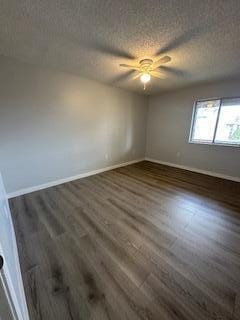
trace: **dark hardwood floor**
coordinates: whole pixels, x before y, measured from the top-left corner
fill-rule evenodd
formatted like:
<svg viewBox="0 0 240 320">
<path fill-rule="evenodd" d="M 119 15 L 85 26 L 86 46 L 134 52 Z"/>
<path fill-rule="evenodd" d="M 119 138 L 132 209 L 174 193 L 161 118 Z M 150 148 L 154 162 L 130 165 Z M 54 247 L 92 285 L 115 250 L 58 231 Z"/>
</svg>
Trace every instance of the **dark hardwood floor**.
<svg viewBox="0 0 240 320">
<path fill-rule="evenodd" d="M 110 171 L 13 199 L 10 202 L 17 238 L 24 283 L 31 320 L 65 320 L 86 319 L 97 320 L 108 319 L 181 320 L 240 319 L 240 184 L 224 180 L 144 161 L 140 163 Z"/>
</svg>

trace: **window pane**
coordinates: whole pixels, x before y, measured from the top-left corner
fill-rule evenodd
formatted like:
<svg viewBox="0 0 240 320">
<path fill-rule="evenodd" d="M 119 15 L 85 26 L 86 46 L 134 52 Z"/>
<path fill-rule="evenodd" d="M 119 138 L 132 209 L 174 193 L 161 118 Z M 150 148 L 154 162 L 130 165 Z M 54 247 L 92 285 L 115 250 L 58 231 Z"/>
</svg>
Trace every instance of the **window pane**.
<svg viewBox="0 0 240 320">
<path fill-rule="evenodd" d="M 240 99 L 226 99 L 222 101 L 222 103 L 217 130 L 215 140 L 216 143 L 235 144 L 240 144 Z"/>
<path fill-rule="evenodd" d="M 193 128 L 191 140 L 193 141 L 200 142 L 212 142 L 214 137 L 215 128 L 220 104 L 220 100 L 213 100 L 211 101 L 203 101 L 197 102 L 195 112 Z"/>
</svg>

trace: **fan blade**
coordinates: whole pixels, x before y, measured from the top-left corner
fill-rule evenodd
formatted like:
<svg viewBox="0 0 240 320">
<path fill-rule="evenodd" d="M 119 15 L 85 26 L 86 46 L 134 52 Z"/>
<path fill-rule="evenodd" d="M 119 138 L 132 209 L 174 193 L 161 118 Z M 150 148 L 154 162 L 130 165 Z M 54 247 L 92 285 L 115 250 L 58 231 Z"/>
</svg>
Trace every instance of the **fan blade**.
<svg viewBox="0 0 240 320">
<path fill-rule="evenodd" d="M 153 64 L 153 69 L 155 69 L 159 67 L 163 64 L 164 64 L 168 62 L 172 60 L 171 59 L 169 56 L 165 56 L 161 58 Z"/>
<path fill-rule="evenodd" d="M 136 59 L 136 57 L 134 56 L 129 52 L 117 46 L 115 46 L 112 44 L 110 45 L 104 42 L 103 39 L 100 41 L 96 40 L 91 40 L 87 39 L 89 40 L 81 40 L 81 45 L 87 49 L 93 50 L 102 54 L 107 55 L 113 56 L 122 59 Z M 77 38 L 73 37 L 72 41 L 78 41 Z"/>
<path fill-rule="evenodd" d="M 141 75 L 140 71 L 137 75 L 132 78 L 132 80 L 134 80 L 138 79 Z"/>
<path fill-rule="evenodd" d="M 112 84 L 120 84 L 125 81 L 131 80 L 132 75 L 136 73 L 135 72 L 134 70 L 129 70 L 127 71 L 126 71 L 115 77 L 109 80 L 109 83 Z"/>
<path fill-rule="evenodd" d="M 155 71 L 150 71 L 150 75 L 156 78 L 163 79 L 167 78 L 165 76 L 165 75 L 162 74 L 162 73 Z"/>
<path fill-rule="evenodd" d="M 139 70 L 139 67 L 138 66 L 134 66 L 125 64 L 120 64 L 121 67 L 128 68 L 135 70 Z"/>
<path fill-rule="evenodd" d="M 189 73 L 187 71 L 176 68 L 174 68 L 166 66 L 161 66 L 159 70 L 161 70 L 165 72 L 166 74 L 170 74 L 176 77 L 185 77 L 189 76 Z"/>
</svg>

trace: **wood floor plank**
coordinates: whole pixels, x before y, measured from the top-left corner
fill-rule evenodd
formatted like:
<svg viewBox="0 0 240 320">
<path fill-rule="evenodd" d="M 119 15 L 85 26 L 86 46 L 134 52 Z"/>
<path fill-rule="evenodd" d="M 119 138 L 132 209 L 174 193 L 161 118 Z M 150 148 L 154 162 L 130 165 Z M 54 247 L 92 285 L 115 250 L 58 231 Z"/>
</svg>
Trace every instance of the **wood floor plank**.
<svg viewBox="0 0 240 320">
<path fill-rule="evenodd" d="M 195 288 L 195 290 L 185 282 L 182 287 L 178 287 L 177 283 L 175 284 L 173 278 L 169 277 L 168 280 L 170 284 L 165 282 L 165 285 L 155 276 L 151 274 L 144 283 L 141 290 L 152 297 L 156 304 L 161 305 L 163 309 L 170 319 L 192 319 L 196 320 L 213 319 L 226 319 L 231 320 L 232 316 L 232 312 L 227 312 L 219 305 L 214 304 L 210 299 L 204 298 L 204 295 Z"/>
<path fill-rule="evenodd" d="M 24 283 L 31 320 L 53 319 L 66 320 L 206 320 L 240 320 L 240 184 L 179 169 L 144 161 L 142 162 L 60 185 L 10 200 L 10 204 L 17 240 Z"/>
<path fill-rule="evenodd" d="M 95 269 L 96 272 L 104 282 L 105 286 L 105 296 L 115 305 L 117 300 L 121 311 L 118 311 L 121 319 L 158 319 L 161 312 L 156 305 L 153 304 L 139 289 L 140 285 L 136 285 L 131 279 L 131 276 L 127 270 L 123 270 L 119 264 L 115 260 L 112 254 L 104 247 L 99 247 L 98 243 L 95 238 L 83 237 L 77 245 L 81 248 L 86 248 L 82 251 L 86 260 L 90 260 Z"/>
<path fill-rule="evenodd" d="M 38 265 L 37 258 L 36 249 L 33 243 L 30 239 L 33 234 L 31 231 L 32 230 L 31 225 L 31 221 L 29 224 L 29 219 L 26 211 L 23 205 L 23 201 L 24 197 L 19 197 L 10 202 L 10 206 L 13 217 L 14 226 L 17 239 L 17 245 L 18 249 L 21 254 L 19 255 L 21 268 L 22 272 L 24 273 L 30 270 Z M 36 221 L 34 222 L 38 225 L 38 229 L 42 228 L 39 221 L 37 214 L 32 211 L 32 217 L 36 216 Z"/>
<path fill-rule="evenodd" d="M 206 279 L 199 269 L 197 263 L 193 269 L 188 263 L 189 262 L 173 254 L 169 251 L 163 252 L 157 254 L 148 248 L 141 249 L 140 252 L 136 253 L 135 257 L 140 264 L 141 264 L 163 283 L 165 287 L 172 292 L 174 292 L 175 299 L 186 296 L 186 304 L 200 305 L 203 309 L 207 308 L 210 310 L 223 309 L 222 313 L 228 314 L 232 312 L 235 298 L 235 291 L 230 289 L 223 284 L 221 285 L 211 280 L 210 273 L 208 278 Z"/>
<path fill-rule="evenodd" d="M 86 319 L 90 318 L 90 313 L 80 293 L 79 286 L 74 284 L 76 284 L 75 279 L 71 278 L 71 269 L 66 268 L 63 260 L 64 252 L 63 247 L 59 248 L 56 243 L 59 236 L 53 239 L 46 229 L 31 237 L 31 241 L 33 242 L 38 253 L 38 268 L 44 276 L 42 280 L 43 285 L 46 287 L 48 293 L 48 297 L 52 307 L 55 317 L 59 319 Z"/>
<path fill-rule="evenodd" d="M 240 319 L 240 292 L 239 292 L 236 298 L 234 311 L 233 312 L 233 320 L 237 320 Z"/>
<path fill-rule="evenodd" d="M 25 292 L 27 296 L 27 301 L 30 319 L 43 320 L 47 319 L 54 320 L 55 318 L 52 307 L 43 279 L 44 279 L 39 268 L 35 267 L 30 270 L 24 274 L 23 278 L 24 282 Z"/>
<path fill-rule="evenodd" d="M 88 235 L 84 236 L 76 243 L 74 238 L 67 234 L 65 234 L 57 239 L 57 244 L 62 251 L 63 251 L 66 258 L 64 264 L 74 282 L 77 280 L 78 287 L 83 299 L 91 311 L 91 315 L 94 319 L 98 315 L 100 319 L 120 319 L 115 310 L 114 312 L 113 306 L 118 309 L 118 300 L 113 300 L 113 292 L 110 291 L 111 286 L 103 277 L 100 272 L 96 272 L 94 265 L 91 260 L 91 248 L 88 244 L 90 239 Z"/>
</svg>

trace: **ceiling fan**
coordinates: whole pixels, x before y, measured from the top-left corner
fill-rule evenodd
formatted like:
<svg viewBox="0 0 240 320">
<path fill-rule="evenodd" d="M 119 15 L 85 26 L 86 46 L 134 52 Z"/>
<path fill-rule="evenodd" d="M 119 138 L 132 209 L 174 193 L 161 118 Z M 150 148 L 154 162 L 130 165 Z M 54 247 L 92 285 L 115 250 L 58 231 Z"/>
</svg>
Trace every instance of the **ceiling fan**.
<svg viewBox="0 0 240 320">
<path fill-rule="evenodd" d="M 166 55 L 155 62 L 151 59 L 146 59 L 140 60 L 140 61 L 138 65 L 134 65 L 120 64 L 121 67 L 127 68 L 138 71 L 138 74 L 132 79 L 134 80 L 140 78 L 141 81 L 144 85 L 144 91 L 146 88 L 146 83 L 150 82 L 151 77 L 159 78 L 161 79 L 165 78 L 164 75 L 157 70 L 160 66 L 172 60 L 171 59 L 170 57 Z"/>
</svg>

